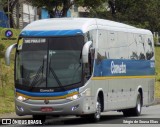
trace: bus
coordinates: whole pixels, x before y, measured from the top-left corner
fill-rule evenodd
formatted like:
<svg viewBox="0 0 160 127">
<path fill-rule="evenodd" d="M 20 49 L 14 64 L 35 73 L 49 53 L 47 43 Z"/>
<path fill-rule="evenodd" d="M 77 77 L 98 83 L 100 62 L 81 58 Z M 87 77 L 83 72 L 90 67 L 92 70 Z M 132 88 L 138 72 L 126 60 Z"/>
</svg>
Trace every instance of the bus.
<svg viewBox="0 0 160 127">
<path fill-rule="evenodd" d="M 10 65 L 10 55 L 12 50 L 16 48 L 14 77 L 15 83 L 15 106 L 16 114 L 20 116 L 28 115 L 32 115 L 34 119 L 40 119 L 45 120 L 47 115 L 53 115 L 57 116 L 72 115 L 86 117 L 95 122 L 101 119 L 101 112 L 112 111 L 116 111 L 123 112 L 124 116 L 139 116 L 143 106 L 148 106 L 154 103 L 155 68 L 154 47 L 153 36 L 151 31 L 134 27 L 129 25 L 112 21 L 94 18 L 54 18 L 52 19 L 45 19 L 33 22 L 26 26 L 21 32 L 18 39 L 18 42 L 9 46 L 5 52 L 6 65 Z"/>
</svg>

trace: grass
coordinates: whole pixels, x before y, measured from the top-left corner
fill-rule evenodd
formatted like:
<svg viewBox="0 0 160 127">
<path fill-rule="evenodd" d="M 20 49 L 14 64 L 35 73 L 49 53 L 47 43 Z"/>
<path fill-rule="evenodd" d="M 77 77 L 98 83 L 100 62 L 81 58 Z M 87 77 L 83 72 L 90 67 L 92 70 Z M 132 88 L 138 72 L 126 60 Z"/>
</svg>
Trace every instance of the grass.
<svg viewBox="0 0 160 127">
<path fill-rule="evenodd" d="M 160 82 L 158 81 L 156 81 L 155 90 L 155 98 L 160 98 Z"/>
<path fill-rule="evenodd" d="M 155 96 L 156 98 L 160 98 L 160 47 L 155 47 L 155 54 L 156 58 L 155 56 L 156 64 L 156 79 L 155 92 Z"/>
<path fill-rule="evenodd" d="M 11 66 L 9 67 L 5 65 L 4 56 L 3 57 L 4 53 L 4 52 L 8 46 L 14 43 L 16 43 L 16 40 L 12 41 L 14 40 L 1 40 L 1 38 L 4 38 L 4 33 L 5 29 L 0 28 L 0 46 L 4 45 L 3 46 L 5 47 L 4 51 L 0 51 L 2 56 L 0 56 L 0 114 L 5 113 L 14 112 L 14 51 L 11 55 Z M 19 34 L 19 30 L 16 30 L 12 29 L 13 33 L 13 38 L 17 38 L 18 32 Z M 0 50 L 2 50 L 1 48 Z"/>
<path fill-rule="evenodd" d="M 2 82 L 1 78 L 0 81 L 0 114 L 6 113 L 13 112 L 15 111 L 14 102 L 14 53 L 12 53 L 11 60 L 11 67 L 5 66 L 4 58 L 1 58 L 0 61 L 1 66 L 0 73 L 1 74 L 3 75 L 3 80 L 6 80 Z M 156 98 L 160 98 L 160 47 L 156 47 L 155 49 L 156 57 L 156 79 L 155 92 L 155 96 Z M 0 44 L 3 43 L 5 47 L 5 48 L 9 46 L 11 44 L 17 42 L 15 41 L 4 41 L 2 42 L 0 39 Z M 16 30 L 17 34 L 19 31 L 20 30 Z M 0 28 L 0 32 L 2 29 L 3 28 Z M 2 86 L 3 83 L 3 88 Z M 1 35 L 0 37 L 2 37 Z"/>
</svg>

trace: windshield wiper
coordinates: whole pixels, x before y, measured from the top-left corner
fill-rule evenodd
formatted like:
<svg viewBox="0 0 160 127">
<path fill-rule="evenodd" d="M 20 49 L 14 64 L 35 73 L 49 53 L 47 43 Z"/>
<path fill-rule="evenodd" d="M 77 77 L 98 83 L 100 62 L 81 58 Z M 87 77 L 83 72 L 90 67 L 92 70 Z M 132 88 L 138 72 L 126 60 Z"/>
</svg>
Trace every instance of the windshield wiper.
<svg viewBox="0 0 160 127">
<path fill-rule="evenodd" d="M 65 91 L 66 90 L 58 78 L 55 72 L 51 66 L 50 67 L 51 61 L 51 57 L 50 59 L 49 67 L 49 71 L 51 71 L 51 72 L 53 76 L 53 77 L 56 81 L 60 87 L 61 89 Z"/>
<path fill-rule="evenodd" d="M 44 65 L 45 59 L 43 59 L 43 61 L 42 65 L 41 65 L 36 73 L 35 77 L 34 78 L 30 85 L 31 89 L 30 87 L 30 91 L 34 86 L 36 86 L 38 82 L 43 80 L 43 75 Z M 42 72 L 42 77 L 40 79 L 40 75 Z M 41 84 L 40 82 L 39 84 Z"/>
</svg>

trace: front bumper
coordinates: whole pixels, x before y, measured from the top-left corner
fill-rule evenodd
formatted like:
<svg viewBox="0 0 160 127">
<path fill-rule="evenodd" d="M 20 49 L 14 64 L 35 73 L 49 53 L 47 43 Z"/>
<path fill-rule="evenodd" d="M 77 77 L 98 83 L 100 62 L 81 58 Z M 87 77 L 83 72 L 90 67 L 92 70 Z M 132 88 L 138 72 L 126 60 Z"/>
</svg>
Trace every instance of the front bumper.
<svg viewBox="0 0 160 127">
<path fill-rule="evenodd" d="M 16 99 L 15 102 L 16 114 L 20 116 L 27 115 L 77 115 L 88 114 L 93 112 L 92 108 L 89 108 L 85 106 L 89 106 L 88 101 L 86 103 L 86 98 L 82 97 L 81 97 L 77 99 L 72 101 L 64 101 L 64 103 L 61 102 L 59 103 L 52 101 L 50 102 L 52 103 L 46 104 L 45 105 L 44 100 L 39 101 L 37 100 L 33 101 L 32 99 L 32 103 L 25 101 L 27 102 L 23 102 Z M 48 107 L 53 108 L 53 111 L 47 112 L 43 112 L 42 113 L 41 108 L 45 108 L 43 107 Z"/>
</svg>

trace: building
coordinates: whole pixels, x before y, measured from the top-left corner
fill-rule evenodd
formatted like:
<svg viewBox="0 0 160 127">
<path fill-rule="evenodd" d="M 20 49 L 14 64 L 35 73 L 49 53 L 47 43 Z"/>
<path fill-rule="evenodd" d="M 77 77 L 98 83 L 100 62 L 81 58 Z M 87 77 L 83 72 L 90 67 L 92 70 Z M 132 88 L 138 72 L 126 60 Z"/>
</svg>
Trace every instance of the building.
<svg viewBox="0 0 160 127">
<path fill-rule="evenodd" d="M 49 12 L 47 11 L 45 7 L 43 7 L 39 9 L 37 7 L 33 7 L 31 3 L 26 1 L 27 0 L 19 0 L 19 2 L 15 7 L 12 14 L 14 25 L 18 28 L 22 29 L 23 28 L 30 23 L 36 20 L 43 19 L 51 18 L 50 17 Z M 89 10 L 88 12 L 87 9 L 82 7 L 78 7 L 74 5 L 68 10 L 67 15 L 67 17 L 88 17 Z M 8 27 L 8 21 L 7 17 L 4 13 L 2 14 L 1 8 L 0 13 L 0 26 L 4 27 Z M 61 11 L 62 7 L 59 7 L 61 8 L 57 11 L 55 16 L 56 18 L 60 18 L 62 16 L 62 12 Z"/>
<path fill-rule="evenodd" d="M 18 8 L 17 6 L 15 7 L 12 15 L 13 15 L 14 22 L 16 25 L 16 26 L 18 25 L 20 29 L 24 28 L 26 25 L 34 21 L 39 19 L 39 15 L 37 13 L 38 8 L 37 10 L 37 8 L 32 6 L 29 2 L 27 2 L 24 0 L 25 1 L 20 1 L 19 4 Z M 17 17 L 18 15 L 18 19 Z"/>
</svg>

